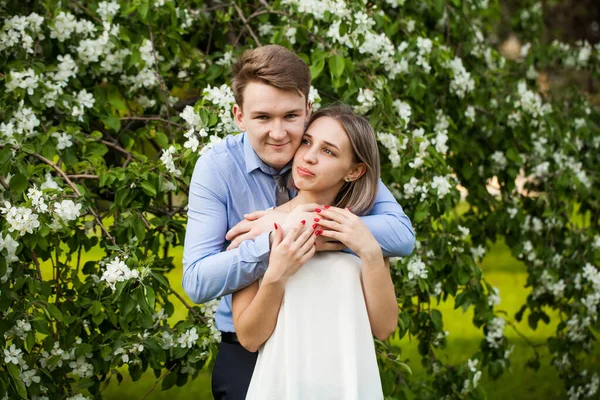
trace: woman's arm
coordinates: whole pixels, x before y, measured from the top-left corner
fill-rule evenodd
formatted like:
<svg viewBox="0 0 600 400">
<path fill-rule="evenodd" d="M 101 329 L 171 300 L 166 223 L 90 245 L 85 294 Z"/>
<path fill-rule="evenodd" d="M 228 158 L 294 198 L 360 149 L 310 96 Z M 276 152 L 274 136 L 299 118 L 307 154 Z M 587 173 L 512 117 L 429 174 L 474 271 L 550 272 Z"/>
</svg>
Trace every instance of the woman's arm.
<svg viewBox="0 0 600 400">
<path fill-rule="evenodd" d="M 379 254 L 365 255 L 361 256 L 362 264 L 361 281 L 370 323 L 372 331 L 375 337 L 380 340 L 385 340 L 394 333 L 398 323 L 398 305 L 394 287 L 391 277 L 389 259 L 384 260 L 379 249 Z"/>
<path fill-rule="evenodd" d="M 276 282 L 267 282 L 263 281 L 259 288 L 258 280 L 249 286 L 233 294 L 232 299 L 232 308 L 233 320 L 236 332 L 241 345 L 249 351 L 254 352 L 258 351 L 259 347 L 270 337 L 275 327 L 284 292 L 284 285 Z"/>
<path fill-rule="evenodd" d="M 329 207 L 320 213 L 323 218 L 319 221 L 319 225 L 325 228 L 321 235 L 341 242 L 360 257 L 362 261 L 361 281 L 372 331 L 375 337 L 381 340 L 387 339 L 396 329 L 398 320 L 398 305 L 388 263 L 384 261 L 381 247 L 362 219 L 348 210 L 334 207 Z"/>
<path fill-rule="evenodd" d="M 315 238 L 314 229 L 305 225 L 304 221 L 299 223 L 283 238 L 282 228 L 275 226 L 272 249 L 267 270 L 260 285 L 256 282 L 232 295 L 232 310 L 234 326 L 241 345 L 251 352 L 256 352 L 259 348 L 271 335 L 275 328 L 279 311 L 282 302 L 286 281 L 309 259 L 315 254 Z"/>
</svg>

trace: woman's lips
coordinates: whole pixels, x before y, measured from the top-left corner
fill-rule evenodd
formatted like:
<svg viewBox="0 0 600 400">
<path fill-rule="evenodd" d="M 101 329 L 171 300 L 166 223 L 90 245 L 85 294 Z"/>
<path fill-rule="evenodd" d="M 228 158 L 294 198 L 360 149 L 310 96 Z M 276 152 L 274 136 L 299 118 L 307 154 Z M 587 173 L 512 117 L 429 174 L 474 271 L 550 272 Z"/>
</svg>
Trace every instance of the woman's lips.
<svg viewBox="0 0 600 400">
<path fill-rule="evenodd" d="M 297 171 L 300 176 L 309 177 L 313 177 L 316 175 L 314 174 L 308 170 L 304 168 L 298 166 Z"/>
</svg>

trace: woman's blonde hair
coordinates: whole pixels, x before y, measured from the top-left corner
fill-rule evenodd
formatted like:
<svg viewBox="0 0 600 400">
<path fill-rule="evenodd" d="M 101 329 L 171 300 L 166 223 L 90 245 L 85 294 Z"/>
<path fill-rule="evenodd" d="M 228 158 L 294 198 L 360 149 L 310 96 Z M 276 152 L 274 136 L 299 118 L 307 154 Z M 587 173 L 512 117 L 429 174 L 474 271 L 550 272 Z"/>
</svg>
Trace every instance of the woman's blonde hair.
<svg viewBox="0 0 600 400">
<path fill-rule="evenodd" d="M 363 163 L 366 167 L 365 173 L 355 181 L 346 182 L 339 192 L 335 200 L 335 206 L 342 208 L 348 207 L 354 214 L 363 215 L 368 214 L 374 203 L 377 195 L 380 176 L 380 159 L 375 132 L 367 119 L 354 113 L 350 107 L 343 105 L 333 105 L 320 109 L 312 114 L 307 124 L 307 129 L 317 119 L 323 117 L 329 117 L 339 122 L 348 136 L 354 153 L 354 162 Z"/>
</svg>

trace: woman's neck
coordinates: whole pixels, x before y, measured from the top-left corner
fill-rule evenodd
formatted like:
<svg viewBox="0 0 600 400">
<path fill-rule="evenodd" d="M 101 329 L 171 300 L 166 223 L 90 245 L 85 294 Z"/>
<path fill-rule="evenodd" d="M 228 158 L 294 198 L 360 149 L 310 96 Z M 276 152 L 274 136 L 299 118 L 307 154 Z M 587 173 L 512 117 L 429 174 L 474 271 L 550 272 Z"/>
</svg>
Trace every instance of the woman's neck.
<svg viewBox="0 0 600 400">
<path fill-rule="evenodd" d="M 314 203 L 322 205 L 333 205 L 335 201 L 336 194 L 326 193 L 317 193 L 306 191 L 299 191 L 296 197 L 291 200 L 293 207 L 297 206 L 301 204 L 307 204 Z"/>
</svg>

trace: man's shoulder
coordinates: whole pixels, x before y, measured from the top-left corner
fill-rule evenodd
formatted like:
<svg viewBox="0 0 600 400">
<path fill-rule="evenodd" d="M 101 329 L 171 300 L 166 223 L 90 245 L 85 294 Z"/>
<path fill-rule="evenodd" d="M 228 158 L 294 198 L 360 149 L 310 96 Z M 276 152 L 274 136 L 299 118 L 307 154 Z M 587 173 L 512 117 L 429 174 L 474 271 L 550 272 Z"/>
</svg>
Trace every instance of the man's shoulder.
<svg viewBox="0 0 600 400">
<path fill-rule="evenodd" d="M 215 144 L 200 157 L 200 159 L 211 160 L 220 165 L 224 162 L 230 162 L 234 159 L 243 159 L 244 155 L 243 138 L 243 134 L 238 134 L 236 135 L 230 134 L 221 141 Z"/>
</svg>

